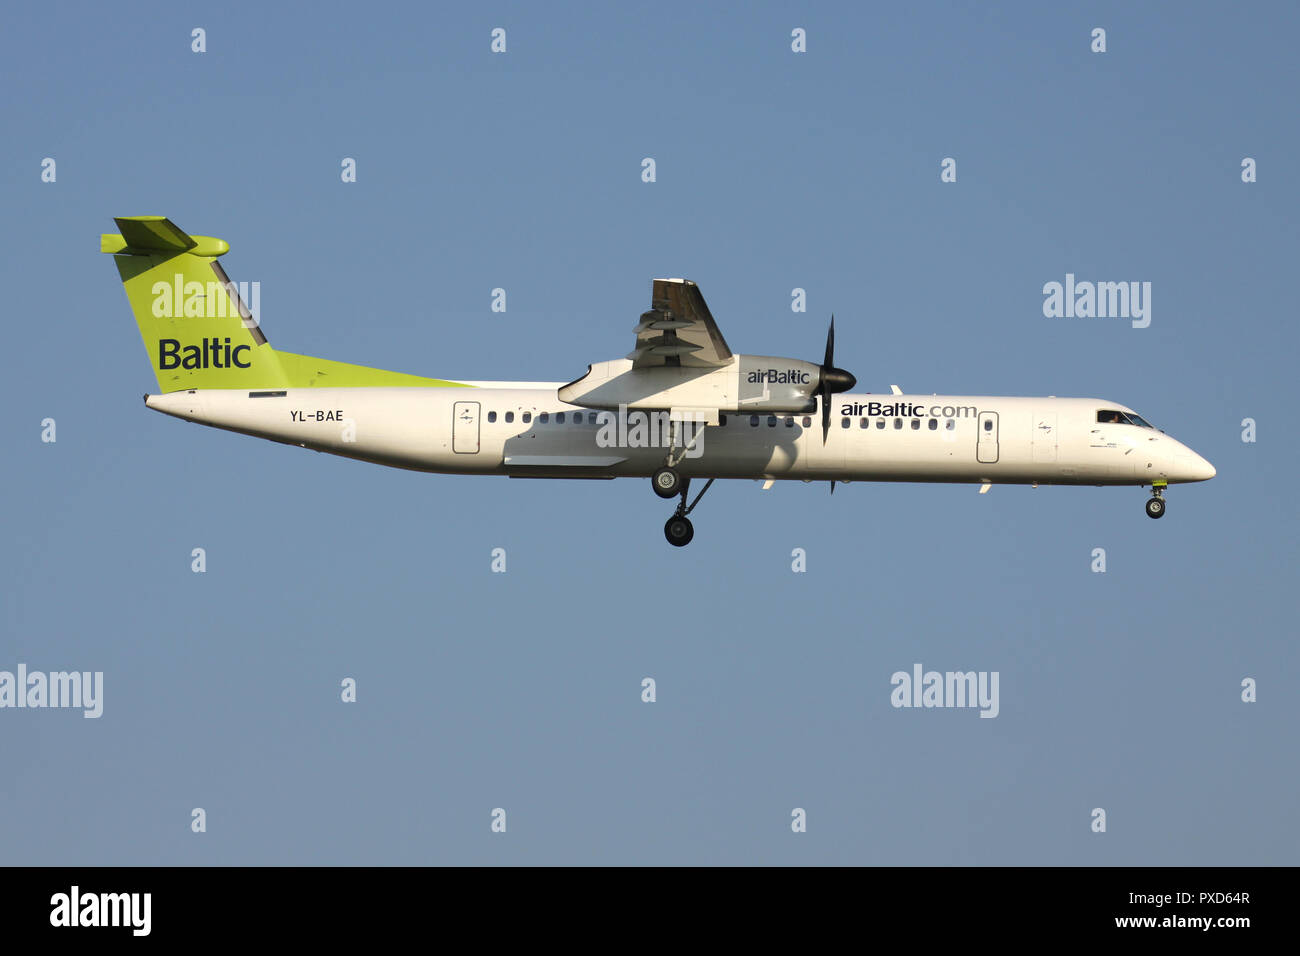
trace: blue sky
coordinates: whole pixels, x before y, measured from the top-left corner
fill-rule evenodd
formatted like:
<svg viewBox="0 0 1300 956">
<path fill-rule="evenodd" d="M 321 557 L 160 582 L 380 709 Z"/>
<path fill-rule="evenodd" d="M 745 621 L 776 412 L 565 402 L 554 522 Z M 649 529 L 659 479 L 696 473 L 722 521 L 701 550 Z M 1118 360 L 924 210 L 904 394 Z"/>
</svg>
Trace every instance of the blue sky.
<svg viewBox="0 0 1300 956">
<path fill-rule="evenodd" d="M 0 669 L 104 671 L 104 714 L 0 709 L 0 860 L 22 864 L 1296 864 L 1296 513 L 1295 320 L 1297 12 L 1292 4 L 995 4 L 313 5 L 28 5 L 6 12 L 2 250 L 12 330 L 0 379 L 5 447 Z M 355 463 L 187 424 L 145 410 L 139 396 L 156 387 L 116 273 L 97 242 L 115 215 L 166 214 L 186 231 L 228 239 L 231 278 L 261 283 L 262 325 L 273 345 L 292 351 L 444 378 L 567 381 L 626 350 L 655 275 L 697 280 L 733 350 L 820 359 L 829 313 L 837 316 L 837 360 L 870 392 L 1100 396 L 1129 405 L 1215 463 L 1216 480 L 1172 489 L 1165 519 L 1147 520 L 1142 489 L 935 486 L 718 483 L 695 514 L 696 541 L 678 552 L 662 540 L 667 508 L 643 481 L 545 482 L 421 475 Z M 890 675 L 919 661 L 928 669 L 1000 672 L 1000 715 L 890 707 Z M 1043 317 L 1042 289 L 1066 275 L 1152 282 L 1152 323 Z M 1107 29 L 1107 53 L 1089 52 L 1092 28 Z M 507 53 L 489 52 L 492 28 L 507 30 Z M 357 183 L 339 181 L 342 158 L 357 159 Z M 494 547 L 507 549 L 508 573 L 490 573 Z M 957 159 L 957 183 L 939 182 L 943 158 Z M 342 678 L 357 679 L 357 703 L 340 702 Z M 207 53 L 190 52 L 192 28 L 207 30 Z M 494 807 L 507 810 L 507 833 L 489 831 Z M 207 811 L 207 833 L 190 832 L 192 808 Z M 207 572 L 190 572 L 192 548 L 207 550 Z M 1257 160 L 1258 182 L 1241 182 L 1242 158 Z M 808 573 L 791 573 L 793 548 L 806 549 Z M 807 289 L 808 312 L 790 311 L 794 287 Z M 1240 701 L 1244 677 L 1258 681 L 1258 702 Z M 1107 832 L 1090 831 L 1092 808 L 1106 808 Z M 807 833 L 790 832 L 794 807 L 807 810 Z M 790 51 L 793 28 L 807 30 L 807 53 Z M 1107 549 L 1107 573 L 1090 572 L 1095 547 Z M 489 311 L 494 287 L 509 295 L 505 314 Z M 656 679 L 657 702 L 640 701 L 642 678 Z M 42 419 L 57 421 L 57 443 L 40 441 Z M 56 159 L 57 182 L 41 182 L 42 158 Z M 642 158 L 655 158 L 657 182 L 641 182 Z"/>
</svg>

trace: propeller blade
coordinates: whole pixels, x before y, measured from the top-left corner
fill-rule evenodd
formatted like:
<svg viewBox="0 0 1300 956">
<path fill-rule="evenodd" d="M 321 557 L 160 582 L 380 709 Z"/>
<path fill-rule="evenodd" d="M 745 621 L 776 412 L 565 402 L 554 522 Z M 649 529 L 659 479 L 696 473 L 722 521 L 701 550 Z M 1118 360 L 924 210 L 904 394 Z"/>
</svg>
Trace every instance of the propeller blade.
<svg viewBox="0 0 1300 956">
<path fill-rule="evenodd" d="M 852 374 L 834 366 L 834 343 L 835 339 L 834 316 L 832 313 L 828 334 L 824 362 L 819 371 L 819 383 L 815 394 L 819 396 L 822 404 L 822 422 L 823 444 L 827 444 L 830 425 L 831 411 L 830 401 L 833 394 L 851 390 L 856 384 L 856 379 Z"/>
<path fill-rule="evenodd" d="M 833 495 L 835 488 L 836 480 L 832 479 L 830 482 L 830 494 Z"/>
<path fill-rule="evenodd" d="M 822 406 L 822 423 L 823 445 L 827 444 L 830 424 L 830 392 L 824 371 L 833 368 L 834 336 L 834 317 L 832 313 L 826 344 L 825 355 L 818 390 Z"/>
</svg>

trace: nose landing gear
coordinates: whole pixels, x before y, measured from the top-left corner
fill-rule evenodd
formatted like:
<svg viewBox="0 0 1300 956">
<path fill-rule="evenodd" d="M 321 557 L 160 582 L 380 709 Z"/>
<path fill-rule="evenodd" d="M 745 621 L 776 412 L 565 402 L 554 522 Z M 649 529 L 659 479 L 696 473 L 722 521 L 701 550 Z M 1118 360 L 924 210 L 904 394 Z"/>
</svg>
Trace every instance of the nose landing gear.
<svg viewBox="0 0 1300 956">
<path fill-rule="evenodd" d="M 1147 502 L 1145 507 L 1146 513 L 1150 518 L 1155 519 L 1161 518 L 1165 512 L 1166 504 L 1163 495 L 1167 482 L 1163 481 L 1158 481 L 1152 483 L 1153 495 Z"/>
</svg>

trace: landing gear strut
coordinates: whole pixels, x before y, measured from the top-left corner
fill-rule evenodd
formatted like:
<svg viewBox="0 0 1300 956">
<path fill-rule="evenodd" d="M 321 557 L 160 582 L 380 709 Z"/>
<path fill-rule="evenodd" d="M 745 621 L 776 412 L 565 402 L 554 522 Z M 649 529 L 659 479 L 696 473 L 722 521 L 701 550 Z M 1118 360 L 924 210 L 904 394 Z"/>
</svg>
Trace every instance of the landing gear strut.
<svg viewBox="0 0 1300 956">
<path fill-rule="evenodd" d="M 652 477 L 652 486 L 658 497 L 669 499 L 685 493 L 683 480 L 676 467 L 695 447 L 703 433 L 703 426 L 699 427 L 689 441 L 679 448 L 678 441 L 685 436 L 679 435 L 678 422 L 669 421 L 669 448 L 664 465 L 655 471 Z"/>
<path fill-rule="evenodd" d="M 675 547 L 683 547 L 693 539 L 694 532 L 693 525 L 688 516 L 694 509 L 716 479 L 710 478 L 691 503 L 687 506 L 687 498 L 689 490 L 689 478 L 682 479 L 680 493 L 681 499 L 674 514 L 665 524 L 664 531 L 667 541 Z"/>
<path fill-rule="evenodd" d="M 703 426 L 699 427 L 689 441 L 678 448 L 679 435 L 677 421 L 669 421 L 669 450 L 664 464 L 652 474 L 652 487 L 659 498 L 670 499 L 680 495 L 680 501 L 673 516 L 669 518 L 664 527 L 665 538 L 675 547 L 683 547 L 693 539 L 694 529 L 688 517 L 715 480 L 710 478 L 704 487 L 688 506 L 687 501 L 690 478 L 681 476 L 676 467 L 695 447 L 703 432 Z"/>
<path fill-rule="evenodd" d="M 1147 502 L 1145 508 L 1148 517 L 1155 519 L 1161 518 L 1165 512 L 1166 504 L 1163 495 L 1167 482 L 1161 481 L 1152 483 L 1153 495 Z"/>
</svg>

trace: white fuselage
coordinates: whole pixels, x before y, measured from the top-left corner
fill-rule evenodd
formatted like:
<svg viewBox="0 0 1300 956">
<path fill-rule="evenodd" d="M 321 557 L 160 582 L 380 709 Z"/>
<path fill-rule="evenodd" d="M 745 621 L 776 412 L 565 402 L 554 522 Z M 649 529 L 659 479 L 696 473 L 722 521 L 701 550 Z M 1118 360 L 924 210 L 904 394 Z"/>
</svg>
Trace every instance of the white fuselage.
<svg viewBox="0 0 1300 956">
<path fill-rule="evenodd" d="M 1097 421 L 1100 408 L 1132 412 L 1125 405 L 1093 399 L 917 395 L 840 394 L 833 397 L 831 427 L 824 443 L 820 413 L 724 414 L 722 423 L 708 426 L 676 467 L 685 477 L 832 480 L 1129 485 L 1199 481 L 1214 477 L 1214 468 L 1191 449 L 1157 429 Z M 647 477 L 664 464 L 671 438 L 661 420 L 617 422 L 618 414 L 567 404 L 556 398 L 562 383 L 466 383 L 474 387 L 307 388 L 266 391 L 210 389 L 145 396 L 149 407 L 187 420 L 364 461 L 419 471 L 545 478 Z"/>
</svg>

